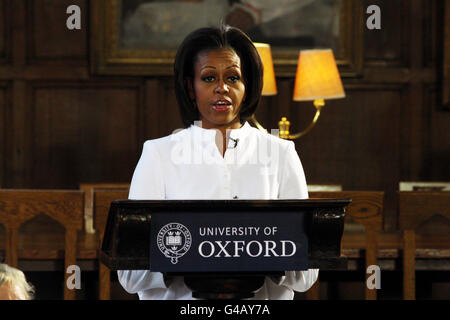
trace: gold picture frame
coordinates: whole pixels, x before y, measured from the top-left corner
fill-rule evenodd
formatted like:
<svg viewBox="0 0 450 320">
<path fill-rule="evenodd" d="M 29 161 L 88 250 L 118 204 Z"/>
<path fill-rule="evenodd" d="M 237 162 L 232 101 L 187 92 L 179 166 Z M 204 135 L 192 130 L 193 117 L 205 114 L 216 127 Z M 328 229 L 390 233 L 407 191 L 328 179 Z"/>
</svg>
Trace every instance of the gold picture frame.
<svg viewBox="0 0 450 320">
<path fill-rule="evenodd" d="M 124 0 L 97 0 L 91 2 L 91 63 L 92 72 L 101 75 L 128 75 L 151 76 L 169 76 L 173 74 L 172 70 L 175 53 L 175 49 L 161 48 L 151 50 L 145 48 L 121 47 L 120 43 L 121 21 L 121 11 Z M 353 77 L 361 74 L 363 66 L 363 45 L 364 15 L 361 0 L 340 0 L 339 27 L 338 47 L 334 52 L 339 69 L 342 77 Z M 302 48 L 292 48 L 288 50 L 272 45 L 272 51 L 276 75 L 282 77 L 290 77 L 295 75 L 298 57 L 298 51 Z"/>
</svg>

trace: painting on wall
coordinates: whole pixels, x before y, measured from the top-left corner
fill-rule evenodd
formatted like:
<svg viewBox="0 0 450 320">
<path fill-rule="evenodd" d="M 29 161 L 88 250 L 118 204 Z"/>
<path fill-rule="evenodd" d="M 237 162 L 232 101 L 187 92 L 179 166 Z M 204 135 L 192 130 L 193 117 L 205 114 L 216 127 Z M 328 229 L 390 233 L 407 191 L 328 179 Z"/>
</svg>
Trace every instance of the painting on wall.
<svg viewBox="0 0 450 320">
<path fill-rule="evenodd" d="M 362 39 L 358 36 L 362 21 L 362 9 L 356 0 L 277 0 L 168 0 L 164 1 L 148 0 L 104 0 L 92 2 L 93 50 L 92 55 L 94 71 L 101 74 L 170 75 L 176 49 L 188 33 L 198 28 L 206 26 L 218 26 L 223 23 L 237 27 L 246 32 L 254 42 L 263 42 L 271 45 L 277 75 L 294 75 L 299 49 L 332 48 L 344 73 L 355 74 L 360 71 L 362 55 Z"/>
</svg>

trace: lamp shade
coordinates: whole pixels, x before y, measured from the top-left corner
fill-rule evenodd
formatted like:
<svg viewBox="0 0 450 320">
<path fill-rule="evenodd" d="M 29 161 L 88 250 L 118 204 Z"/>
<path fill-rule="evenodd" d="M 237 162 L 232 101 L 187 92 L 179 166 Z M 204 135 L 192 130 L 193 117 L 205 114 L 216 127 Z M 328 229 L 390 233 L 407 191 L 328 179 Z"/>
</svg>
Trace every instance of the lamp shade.
<svg viewBox="0 0 450 320">
<path fill-rule="evenodd" d="M 344 98 L 345 94 L 342 83 L 335 60 L 334 55 L 331 49 L 321 49 L 319 50 L 308 50 L 300 51 L 299 56 L 293 98 L 294 101 L 307 101 L 323 99 L 335 99 Z"/>
<path fill-rule="evenodd" d="M 276 81 L 274 72 L 273 59 L 272 61 L 271 49 L 269 44 L 261 43 L 254 43 L 255 46 L 259 54 L 263 64 L 264 69 L 263 78 L 263 84 L 262 95 L 276 95 L 277 93 Z"/>
</svg>

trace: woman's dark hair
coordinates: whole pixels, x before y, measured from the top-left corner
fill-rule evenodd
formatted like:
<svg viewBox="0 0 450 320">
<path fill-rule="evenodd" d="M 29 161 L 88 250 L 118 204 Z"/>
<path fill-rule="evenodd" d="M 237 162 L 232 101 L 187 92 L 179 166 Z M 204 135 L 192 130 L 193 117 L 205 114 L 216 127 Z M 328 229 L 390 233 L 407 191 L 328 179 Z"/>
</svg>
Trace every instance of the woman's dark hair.
<svg viewBox="0 0 450 320">
<path fill-rule="evenodd" d="M 194 79 L 194 66 L 197 56 L 200 52 L 218 49 L 230 49 L 234 50 L 241 60 L 241 65 L 243 78 L 245 85 L 246 94 L 239 113 L 240 121 L 243 122 L 253 115 L 259 103 L 263 84 L 263 66 L 258 53 L 250 38 L 238 28 L 223 25 L 219 28 L 215 27 L 207 27 L 198 29 L 187 35 L 179 47 L 175 58 L 174 67 L 175 92 L 183 123 L 187 128 L 201 117 L 195 104 L 190 98 L 187 86 L 187 79 Z"/>
</svg>

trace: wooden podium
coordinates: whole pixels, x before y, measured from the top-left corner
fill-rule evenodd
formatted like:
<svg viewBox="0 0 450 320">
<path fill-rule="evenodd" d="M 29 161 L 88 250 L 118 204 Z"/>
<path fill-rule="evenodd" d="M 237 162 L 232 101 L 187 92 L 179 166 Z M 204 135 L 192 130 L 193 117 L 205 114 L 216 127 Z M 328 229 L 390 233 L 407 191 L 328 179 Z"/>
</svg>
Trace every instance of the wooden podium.
<svg viewBox="0 0 450 320">
<path fill-rule="evenodd" d="M 341 239 L 343 232 L 345 209 L 351 199 L 309 199 L 307 200 L 115 200 L 111 204 L 102 244 L 101 261 L 112 270 L 149 270 L 163 273 L 166 277 L 183 276 L 185 283 L 193 292 L 193 298 L 212 299 L 240 299 L 253 297 L 255 292 L 262 286 L 266 277 L 279 278 L 287 271 L 296 271 L 314 268 L 346 268 L 347 260 L 340 255 Z"/>
</svg>

